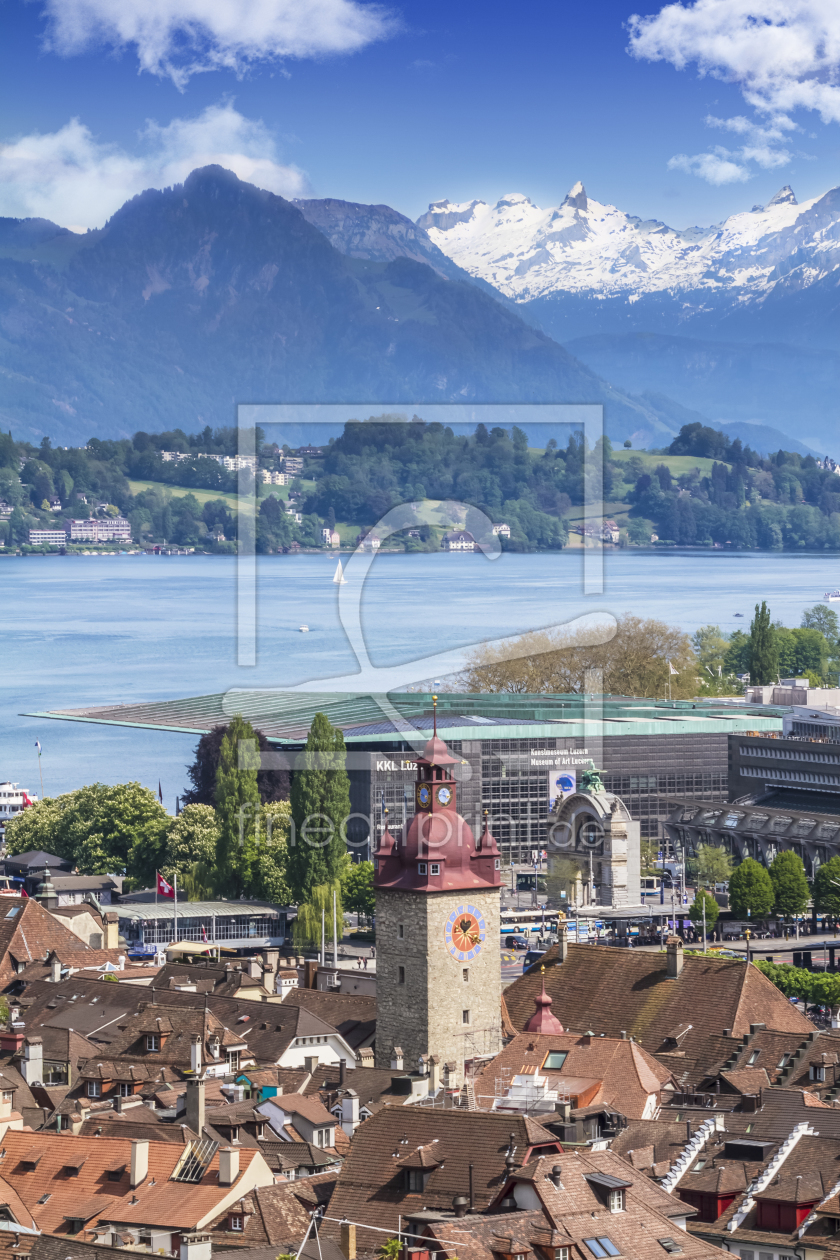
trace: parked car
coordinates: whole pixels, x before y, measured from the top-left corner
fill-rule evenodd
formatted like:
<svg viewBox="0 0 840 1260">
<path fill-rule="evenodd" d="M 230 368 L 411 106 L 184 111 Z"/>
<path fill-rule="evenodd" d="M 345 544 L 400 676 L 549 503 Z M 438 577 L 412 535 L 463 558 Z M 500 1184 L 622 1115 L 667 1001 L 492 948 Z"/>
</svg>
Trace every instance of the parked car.
<svg viewBox="0 0 840 1260">
<path fill-rule="evenodd" d="M 523 973 L 526 971 L 544 955 L 546 951 L 544 950 L 529 949 L 523 961 Z"/>
<path fill-rule="evenodd" d="M 529 942 L 524 936 L 518 935 L 509 935 L 504 938 L 504 948 L 511 950 L 527 950 L 529 947 Z"/>
</svg>

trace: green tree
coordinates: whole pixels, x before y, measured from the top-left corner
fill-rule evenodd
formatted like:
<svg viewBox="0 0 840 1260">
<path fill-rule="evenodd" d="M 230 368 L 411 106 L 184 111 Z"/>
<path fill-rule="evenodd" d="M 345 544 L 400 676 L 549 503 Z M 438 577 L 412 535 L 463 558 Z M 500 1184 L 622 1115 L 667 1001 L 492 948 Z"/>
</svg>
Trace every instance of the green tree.
<svg viewBox="0 0 840 1260">
<path fill-rule="evenodd" d="M 832 609 L 822 604 L 818 604 L 803 611 L 801 622 L 802 627 L 819 631 L 831 645 L 835 646 L 840 638 L 840 621 L 836 612 Z"/>
<path fill-rule="evenodd" d="M 750 659 L 751 641 L 749 636 L 740 630 L 736 630 L 730 635 L 728 648 L 724 660 L 724 673 L 739 674 L 750 672 Z"/>
<path fill-rule="evenodd" d="M 705 625 L 696 630 L 691 639 L 692 646 L 697 656 L 701 671 L 708 678 L 707 667 L 715 676 L 722 670 L 729 646 L 729 640 L 717 625 Z"/>
<path fill-rule="evenodd" d="M 711 894 L 702 889 L 697 889 L 694 901 L 689 908 L 688 915 L 695 927 L 702 932 L 704 919 L 704 904 L 705 906 L 705 924 L 707 932 L 711 932 L 714 928 L 720 913 L 719 905 Z"/>
<path fill-rule="evenodd" d="M 642 839 L 640 843 L 640 861 L 641 865 L 640 872 L 643 876 L 651 876 L 661 872 L 661 868 L 658 864 L 659 858 L 659 847 L 656 841 L 648 839 Z"/>
<path fill-rule="evenodd" d="M 369 918 L 374 914 L 375 898 L 373 881 L 374 871 L 372 862 L 366 861 L 349 865 L 342 880 L 344 906 L 351 911 Z"/>
<path fill-rule="evenodd" d="M 764 600 L 760 605 L 755 605 L 755 615 L 750 627 L 750 682 L 755 685 L 768 685 L 775 682 L 778 675 L 778 651 L 775 640 L 775 632 L 770 620 L 770 613 Z"/>
<path fill-rule="evenodd" d="M 809 998 L 811 1002 L 828 1006 L 831 1010 L 832 1017 L 836 1018 L 840 1004 L 840 975 L 825 972 L 812 974 L 812 980 Z"/>
<path fill-rule="evenodd" d="M 165 859 L 161 871 L 170 883 L 177 872 L 179 881 L 183 882 L 183 876 L 199 862 L 209 867 L 214 863 L 220 834 L 220 828 L 215 810 L 206 805 L 187 805 L 171 825 L 167 838 Z"/>
<path fill-rule="evenodd" d="M 834 856 L 818 867 L 813 884 L 813 897 L 815 909 L 821 914 L 826 914 L 836 917 L 840 916 L 840 856 Z"/>
<path fill-rule="evenodd" d="M 797 916 L 805 912 L 809 897 L 809 886 L 801 858 L 791 850 L 778 853 L 770 865 L 769 872 L 773 887 L 776 913 L 788 918 Z"/>
<path fill-rule="evenodd" d="M 312 886 L 308 899 L 299 904 L 297 916 L 293 922 L 293 937 L 295 944 L 302 947 L 320 945 L 323 927 L 325 938 L 328 943 L 333 940 L 334 893 L 336 894 L 335 919 L 340 939 L 343 932 L 343 909 L 341 880 L 335 880 L 319 885 Z"/>
<path fill-rule="evenodd" d="M 756 965 L 761 972 L 776 985 L 785 996 L 797 998 L 806 1002 L 811 1001 L 814 988 L 815 974 L 803 969 L 785 965 L 776 964 L 761 960 Z"/>
<path fill-rule="evenodd" d="M 316 713 L 308 735 L 305 751 L 299 756 L 291 787 L 291 810 L 295 828 L 288 866 L 290 884 L 294 897 L 299 901 L 309 901 L 312 887 L 328 884 L 340 879 L 347 864 L 346 839 L 346 822 L 350 813 L 349 782 L 345 766 L 346 751 L 342 731 L 332 726 L 324 713 Z"/>
<path fill-rule="evenodd" d="M 216 851 L 216 883 L 227 890 L 226 895 L 231 898 L 239 897 L 250 889 L 257 857 L 256 821 L 260 811 L 260 800 L 257 781 L 259 754 L 256 734 L 250 723 L 237 714 L 229 725 L 221 744 L 215 791 L 219 826 L 219 835 Z"/>
<path fill-rule="evenodd" d="M 53 799 L 48 798 L 26 809 L 7 825 L 6 843 L 9 854 L 41 849 L 72 861 L 82 874 L 125 873 L 134 885 L 150 883 L 164 859 L 167 834 L 172 821 L 152 791 L 134 782 L 114 785 L 92 784 Z"/>
<path fill-rule="evenodd" d="M 729 881 L 729 891 L 730 905 L 734 915 L 741 920 L 750 916 L 754 918 L 763 918 L 770 914 L 774 905 L 774 888 L 768 872 L 761 864 L 751 858 L 745 858 L 733 872 Z"/>
<path fill-rule="evenodd" d="M 251 895 L 285 906 L 291 902 L 292 896 L 288 881 L 289 838 L 291 823 L 291 806 L 289 801 L 276 801 L 263 805 L 257 825 L 257 856 Z"/>
<path fill-rule="evenodd" d="M 705 885 L 712 885 L 725 882 L 730 879 L 732 872 L 732 860 L 726 850 L 718 846 L 707 844 L 699 845 L 697 867 L 698 876 Z"/>
</svg>

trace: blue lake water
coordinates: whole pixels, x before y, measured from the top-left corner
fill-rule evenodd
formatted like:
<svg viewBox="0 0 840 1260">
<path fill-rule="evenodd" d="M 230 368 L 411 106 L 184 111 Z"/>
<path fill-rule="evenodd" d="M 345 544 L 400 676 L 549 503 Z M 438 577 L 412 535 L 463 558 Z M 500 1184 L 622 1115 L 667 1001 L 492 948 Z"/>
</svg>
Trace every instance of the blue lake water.
<svg viewBox="0 0 840 1260">
<path fill-rule="evenodd" d="M 261 557 L 257 567 L 257 664 L 253 669 L 237 666 L 236 613 L 236 560 L 225 557 L 5 557 L 0 562 L 4 596 L 0 610 L 2 721 L 0 728 L 0 779 L 12 779 L 40 794 L 35 740 L 41 740 L 45 792 L 55 794 L 95 780 L 114 782 L 136 779 L 156 790 L 159 781 L 169 810 L 186 783 L 184 771 L 197 737 L 21 717 L 26 712 L 197 695 L 256 685 L 282 688 L 316 680 L 350 690 L 357 662 L 338 615 L 338 588 L 331 583 L 336 561 L 325 556 Z M 726 630 L 747 627 L 756 602 L 766 598 L 775 619 L 797 626 L 803 609 L 819 601 L 824 591 L 840 585 L 837 562 L 827 555 L 679 552 L 616 551 L 604 555 L 604 592 L 584 595 L 582 553 L 503 555 L 493 562 L 479 555 L 376 556 L 365 584 L 360 610 L 371 662 L 381 671 L 382 690 L 394 682 L 388 668 L 436 653 L 602 611 L 657 617 L 688 630 L 713 621 Z M 418 667 L 416 681 L 429 675 Z"/>
</svg>

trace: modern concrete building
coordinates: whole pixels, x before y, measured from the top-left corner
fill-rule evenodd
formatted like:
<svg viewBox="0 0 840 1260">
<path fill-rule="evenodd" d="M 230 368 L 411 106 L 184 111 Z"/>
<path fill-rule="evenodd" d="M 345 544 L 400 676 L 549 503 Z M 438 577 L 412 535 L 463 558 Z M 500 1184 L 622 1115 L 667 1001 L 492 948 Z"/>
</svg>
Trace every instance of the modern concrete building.
<svg viewBox="0 0 840 1260">
<path fill-rule="evenodd" d="M 438 699 L 438 730 L 459 763 L 454 772 L 459 786 L 459 812 L 481 833 L 485 808 L 504 861 L 530 861 L 532 852 L 546 846 L 549 815 L 557 798 L 573 794 L 581 772 L 593 763 L 601 772 L 604 790 L 621 798 L 643 837 L 663 837 L 663 825 L 677 798 L 712 804 L 729 800 L 729 733 L 782 734 L 782 711 L 722 704 L 572 695 L 475 694 L 446 692 Z M 347 828 L 351 848 L 365 855 L 384 827 L 383 808 L 388 808 L 393 830 L 412 818 L 417 759 L 432 732 L 431 693 L 366 694 L 263 691 L 237 692 L 235 706 L 277 747 L 276 767 L 294 767 L 315 713 L 321 711 L 344 733 L 353 813 Z M 41 712 L 35 716 L 201 734 L 231 719 L 231 698 L 221 694 L 155 703 Z"/>
</svg>

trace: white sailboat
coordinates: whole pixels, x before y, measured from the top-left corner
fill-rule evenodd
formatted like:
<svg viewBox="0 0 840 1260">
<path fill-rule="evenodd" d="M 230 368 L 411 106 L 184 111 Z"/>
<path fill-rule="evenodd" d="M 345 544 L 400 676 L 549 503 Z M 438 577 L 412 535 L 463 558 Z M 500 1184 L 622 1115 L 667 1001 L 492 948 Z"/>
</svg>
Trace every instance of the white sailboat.
<svg viewBox="0 0 840 1260">
<path fill-rule="evenodd" d="M 346 584 L 347 580 L 344 575 L 342 567 L 341 561 L 339 558 L 336 570 L 332 580 L 334 584 Z"/>
</svg>

